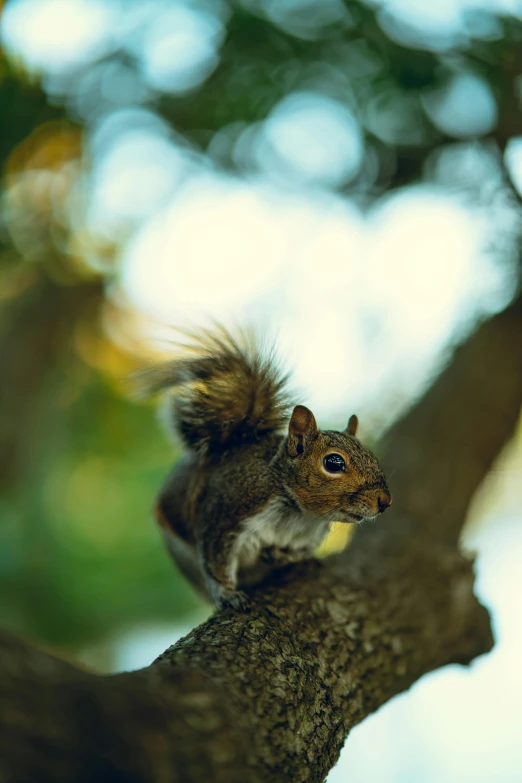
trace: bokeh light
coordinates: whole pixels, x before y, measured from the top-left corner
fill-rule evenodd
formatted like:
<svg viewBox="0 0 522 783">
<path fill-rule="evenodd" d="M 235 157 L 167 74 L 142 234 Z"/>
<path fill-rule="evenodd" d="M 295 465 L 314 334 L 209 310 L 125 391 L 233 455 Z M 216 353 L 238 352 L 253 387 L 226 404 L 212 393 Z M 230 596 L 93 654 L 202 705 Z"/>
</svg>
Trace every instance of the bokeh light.
<svg viewBox="0 0 522 783">
<path fill-rule="evenodd" d="M 78 68 L 111 50 L 111 29 L 116 22 L 113 4 L 104 0 L 31 0 L 19 0 L 7 4 L 2 14 L 0 31 L 3 45 L 11 56 L 22 59 L 25 66 L 33 73 L 54 73 Z"/>
<path fill-rule="evenodd" d="M 271 172 L 276 172 L 281 179 L 330 185 L 343 185 L 355 176 L 362 162 L 363 144 L 359 125 L 349 110 L 330 98 L 309 93 L 295 93 L 283 99 L 270 114 L 260 130 L 255 145 L 255 155 L 261 166 Z M 323 143 L 328 139 L 328 144 Z"/>
</svg>

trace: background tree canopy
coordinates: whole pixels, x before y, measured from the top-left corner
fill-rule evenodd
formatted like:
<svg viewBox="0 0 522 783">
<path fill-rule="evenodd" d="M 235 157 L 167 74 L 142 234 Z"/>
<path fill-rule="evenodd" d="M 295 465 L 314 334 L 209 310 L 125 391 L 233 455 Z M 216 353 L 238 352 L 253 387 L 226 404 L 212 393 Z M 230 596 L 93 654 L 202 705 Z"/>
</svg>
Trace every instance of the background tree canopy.
<svg viewBox="0 0 522 783">
<path fill-rule="evenodd" d="M 1 625 L 52 647 L 112 667 L 110 639 L 139 624 L 168 622 L 205 609 L 171 566 L 149 517 L 154 495 L 174 455 L 158 432 L 154 409 L 130 402 L 124 378 L 152 352 L 150 336 L 161 323 L 183 323 L 202 314 L 267 320 L 282 331 L 282 348 L 298 368 L 308 360 L 316 365 L 299 379 L 327 390 L 317 403 L 327 418 L 349 414 L 344 398 L 364 411 L 367 432 L 377 437 L 432 379 L 452 341 L 464 337 L 480 319 L 506 306 L 518 287 L 522 143 L 521 139 L 522 7 L 514 1 L 457 0 L 435 4 L 380 0 L 191 0 L 7 0 L 1 13 L 0 106 L 1 129 L 0 318 L 0 555 Z M 323 356 L 329 340 L 345 341 L 346 353 Z M 379 262 L 366 257 L 366 232 L 375 238 Z M 98 645 L 107 653 L 89 654 L 86 648 Z"/>
</svg>

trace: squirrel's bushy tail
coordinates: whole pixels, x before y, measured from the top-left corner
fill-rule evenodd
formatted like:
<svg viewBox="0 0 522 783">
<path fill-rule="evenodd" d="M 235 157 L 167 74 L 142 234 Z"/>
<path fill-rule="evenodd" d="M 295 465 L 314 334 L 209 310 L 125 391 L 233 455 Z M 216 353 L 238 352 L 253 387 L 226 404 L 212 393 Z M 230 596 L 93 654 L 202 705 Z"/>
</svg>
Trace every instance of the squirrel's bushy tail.
<svg viewBox="0 0 522 783">
<path fill-rule="evenodd" d="M 201 453 L 224 452 L 243 443 L 252 442 L 281 428 L 287 420 L 289 409 L 286 387 L 287 376 L 281 371 L 273 351 L 264 351 L 250 332 L 242 331 L 235 337 L 222 327 L 217 327 L 213 330 L 203 330 L 196 334 L 189 334 L 192 343 L 184 346 L 181 357 L 143 371 L 139 376 L 139 382 L 145 392 L 151 394 L 165 390 L 172 390 L 169 405 L 173 426 L 188 447 Z"/>
</svg>

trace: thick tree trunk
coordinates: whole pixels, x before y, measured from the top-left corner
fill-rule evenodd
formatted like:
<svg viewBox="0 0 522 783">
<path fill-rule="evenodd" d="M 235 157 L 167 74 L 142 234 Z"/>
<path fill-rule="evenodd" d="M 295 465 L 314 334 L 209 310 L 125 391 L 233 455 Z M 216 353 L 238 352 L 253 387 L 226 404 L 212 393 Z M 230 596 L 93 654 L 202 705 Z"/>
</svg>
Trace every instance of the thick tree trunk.
<svg viewBox="0 0 522 783">
<path fill-rule="evenodd" d="M 458 553 L 458 539 L 470 499 L 499 451 L 511 436 L 519 414 L 522 397 L 522 297 L 510 307 L 481 326 L 461 348 L 425 397 L 395 426 L 387 439 L 385 465 L 393 473 L 394 506 L 377 525 L 362 527 L 344 555 L 293 567 L 253 594 L 249 610 L 219 612 L 140 672 L 107 677 L 88 674 L 6 637 L 0 645 L 0 783 L 11 781 L 232 781 L 322 781 L 334 763 L 351 728 L 393 696 L 405 690 L 423 674 L 451 662 L 467 663 L 493 646 L 488 614 L 473 596 L 473 563 Z"/>
</svg>

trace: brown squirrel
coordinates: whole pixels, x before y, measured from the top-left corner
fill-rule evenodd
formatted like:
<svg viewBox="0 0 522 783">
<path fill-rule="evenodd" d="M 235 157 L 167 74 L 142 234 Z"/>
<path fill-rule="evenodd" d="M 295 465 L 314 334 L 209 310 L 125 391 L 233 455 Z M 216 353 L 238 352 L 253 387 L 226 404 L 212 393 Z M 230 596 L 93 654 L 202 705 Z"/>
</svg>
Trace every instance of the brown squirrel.
<svg viewBox="0 0 522 783">
<path fill-rule="evenodd" d="M 356 439 L 357 417 L 352 415 L 344 432 L 318 430 L 313 413 L 303 405 L 295 405 L 292 414 L 286 389 L 287 376 L 282 373 L 272 351 L 265 353 L 250 334 L 243 332 L 236 338 L 221 327 L 195 335 L 184 356 L 144 371 L 141 379 L 148 394 L 170 389 L 168 400 L 169 422 L 187 447 L 186 454 L 178 461 L 161 490 L 155 510 L 168 549 L 181 571 L 196 587 L 219 606 L 242 607 L 248 599 L 241 587 L 261 582 L 270 570 L 311 557 L 334 521 L 357 522 L 382 512 L 391 504 L 391 496 L 382 471 L 374 455 Z"/>
</svg>

